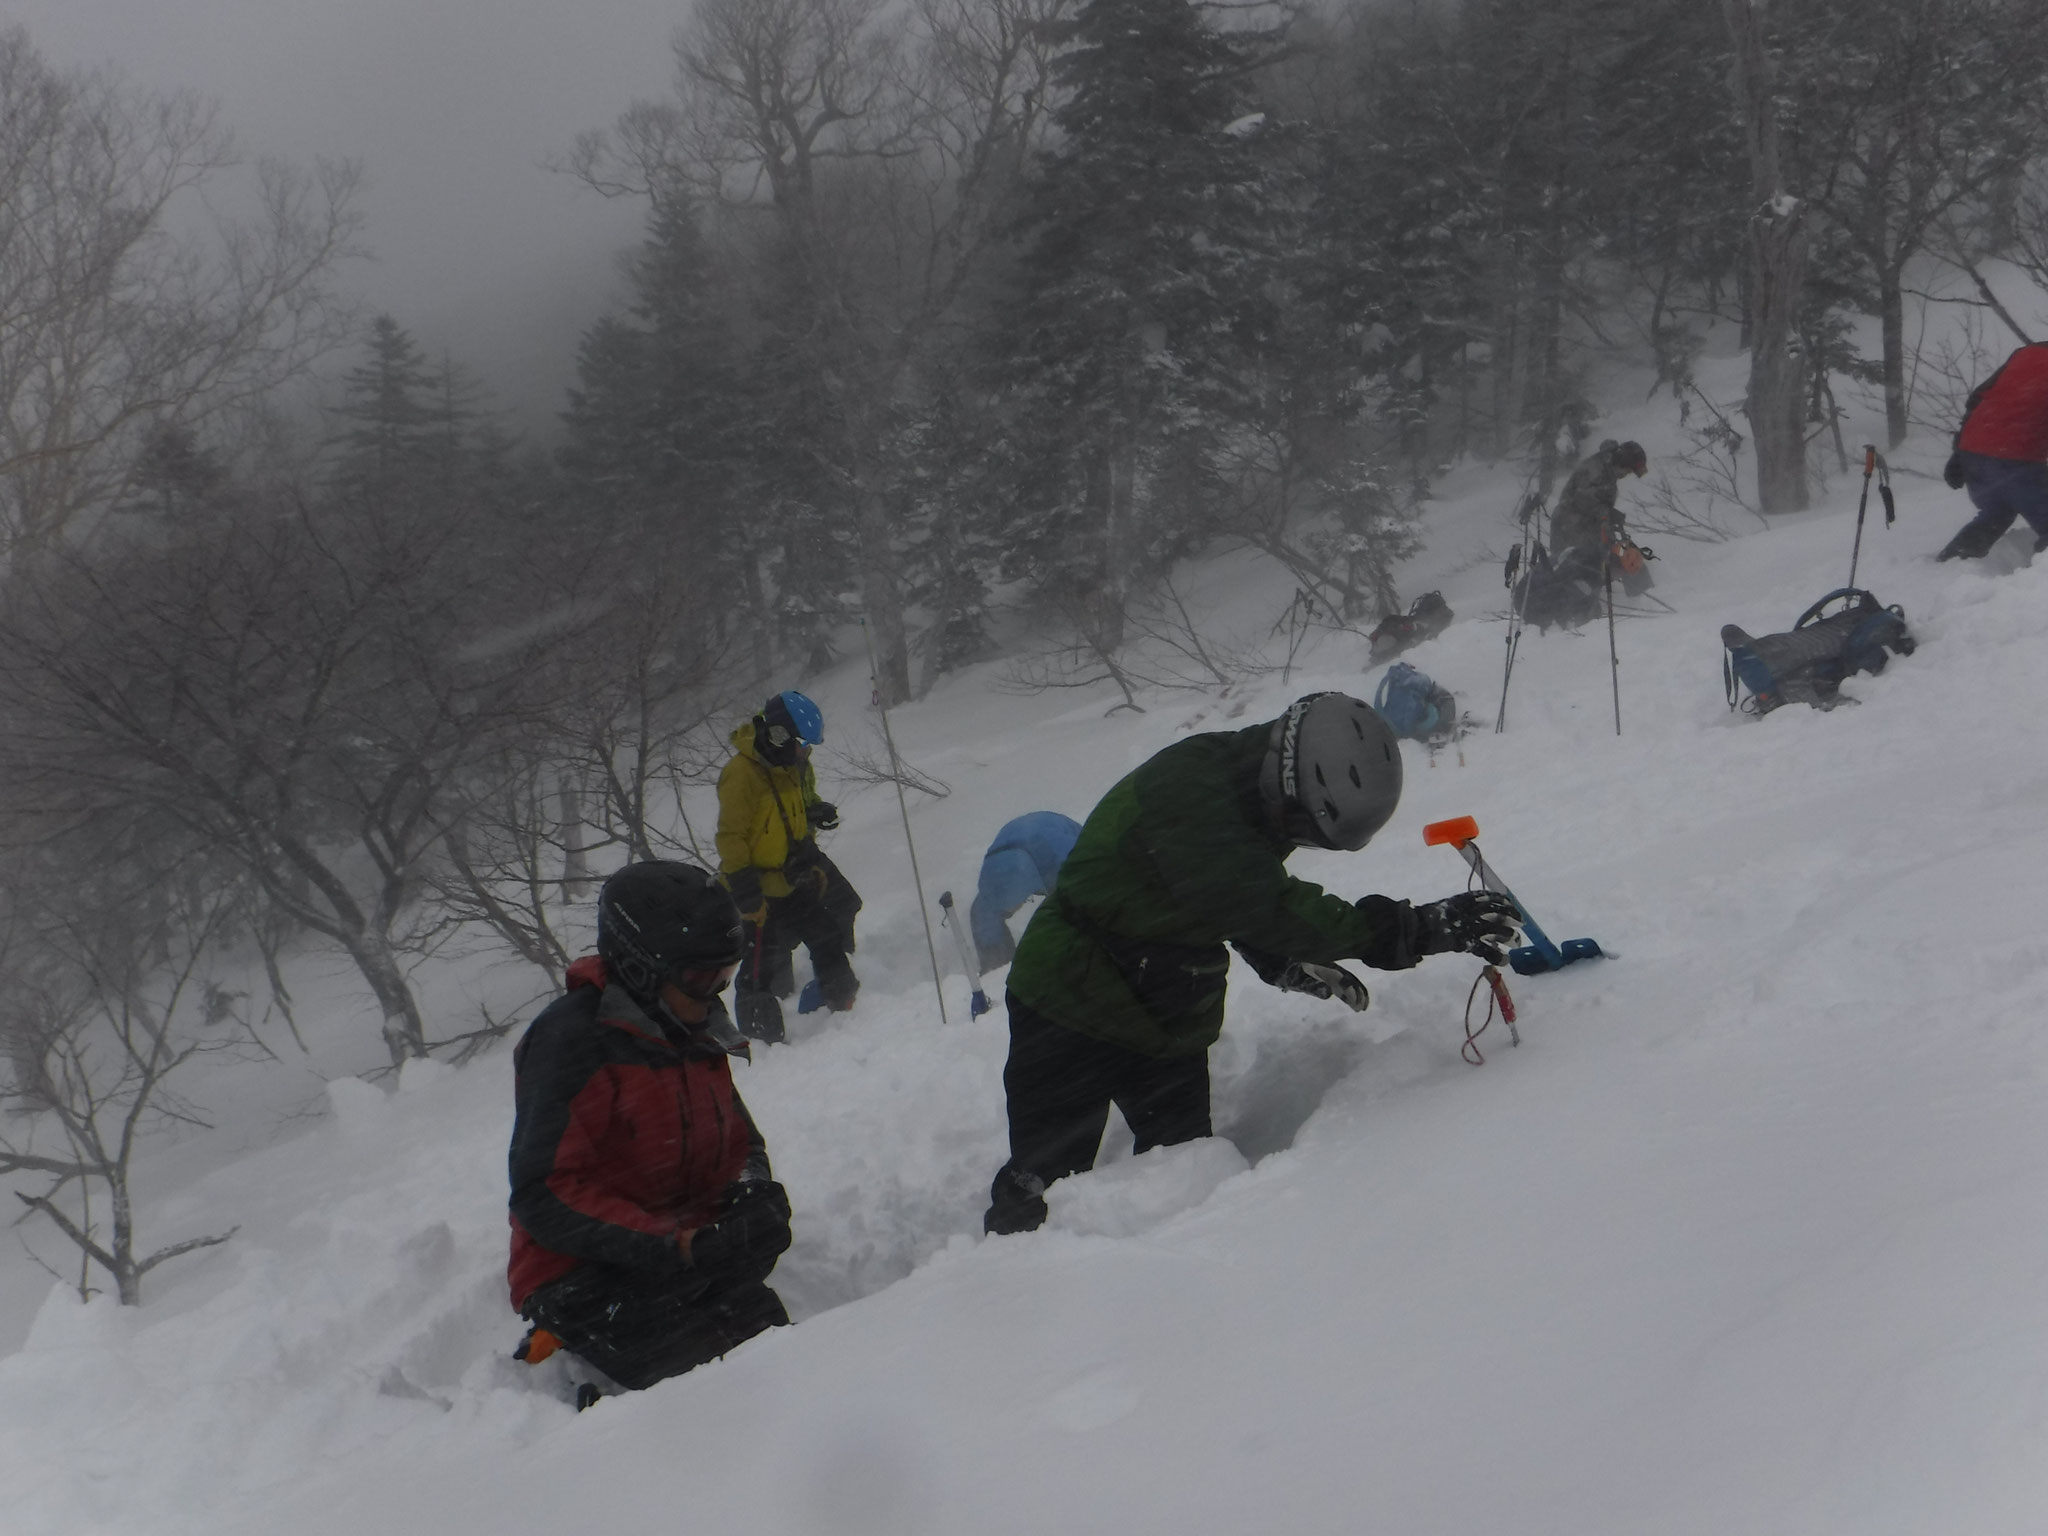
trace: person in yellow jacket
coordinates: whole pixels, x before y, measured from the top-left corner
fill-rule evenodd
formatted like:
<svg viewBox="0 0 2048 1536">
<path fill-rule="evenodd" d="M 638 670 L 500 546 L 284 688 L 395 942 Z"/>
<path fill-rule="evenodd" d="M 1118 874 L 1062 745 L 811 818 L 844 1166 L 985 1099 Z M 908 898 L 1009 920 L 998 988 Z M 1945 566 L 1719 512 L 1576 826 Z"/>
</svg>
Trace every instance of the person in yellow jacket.
<svg viewBox="0 0 2048 1536">
<path fill-rule="evenodd" d="M 862 901 L 838 869 L 817 847 L 814 833 L 838 826 L 837 808 L 818 796 L 809 750 L 823 739 L 822 715 L 813 700 L 790 689 L 771 697 L 760 711 L 732 732 L 734 751 L 718 780 L 719 817 L 716 838 L 721 873 L 747 926 L 747 950 L 734 984 L 736 1022 L 743 1033 L 768 1043 L 786 1038 L 779 999 L 794 991 L 790 958 L 800 942 L 810 955 L 822 1005 L 839 1012 L 852 1007 L 859 985 L 847 955 L 854 947 L 854 921 Z"/>
</svg>

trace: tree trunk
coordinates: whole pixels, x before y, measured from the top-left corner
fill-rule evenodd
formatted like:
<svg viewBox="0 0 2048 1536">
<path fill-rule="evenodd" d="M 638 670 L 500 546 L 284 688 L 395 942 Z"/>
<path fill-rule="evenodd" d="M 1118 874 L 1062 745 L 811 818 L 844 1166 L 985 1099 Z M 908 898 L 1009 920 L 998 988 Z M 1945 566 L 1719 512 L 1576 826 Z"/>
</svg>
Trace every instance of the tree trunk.
<svg viewBox="0 0 2048 1536">
<path fill-rule="evenodd" d="M 1560 469 L 1557 439 L 1563 423 L 1562 339 L 1564 278 L 1562 256 L 1563 230 L 1554 225 L 1538 278 L 1539 286 L 1529 350 L 1531 364 L 1526 378 L 1522 417 L 1538 426 L 1538 472 L 1540 492 L 1547 497 Z M 1564 191 L 1556 188 L 1556 201 L 1561 205 Z"/>
<path fill-rule="evenodd" d="M 1723 10 L 1735 51 L 1734 86 L 1748 141 L 1756 206 L 1749 225 L 1751 366 L 1746 410 L 1756 450 L 1759 506 L 1767 514 L 1805 509 L 1809 503 L 1804 444 L 1805 359 L 1796 344 L 1798 307 L 1803 289 L 1808 243 L 1804 203 L 1784 190 L 1780 169 L 1777 126 L 1770 68 L 1761 19 L 1752 0 L 1723 0 Z"/>
<path fill-rule="evenodd" d="M 394 955 L 381 935 L 365 932 L 349 939 L 346 944 L 359 970 L 371 988 L 383 1014 L 382 1032 L 395 1067 L 402 1066 L 407 1059 L 427 1057 L 424 1026 L 416 1001 Z"/>
<path fill-rule="evenodd" d="M 1106 535 L 1109 559 L 1102 591 L 1099 641 L 1106 655 L 1121 648 L 1125 639 L 1132 580 L 1139 557 L 1138 503 L 1137 499 L 1138 453 L 1135 443 L 1123 441 L 1105 459 Z"/>
<path fill-rule="evenodd" d="M 1806 359 L 1796 344 L 1796 314 L 1804 278 L 1808 242 L 1804 203 L 1785 196 L 1758 209 L 1750 223 L 1754 339 L 1746 410 L 1755 443 L 1760 510 L 1767 514 L 1804 510 L 1810 503 L 1805 454 Z"/>
<path fill-rule="evenodd" d="M 856 473 L 857 522 L 862 599 L 876 651 L 875 697 L 883 708 L 907 702 L 912 695 L 908 639 L 901 588 L 895 562 L 893 518 L 875 466 L 863 455 Z"/>
<path fill-rule="evenodd" d="M 1517 401 L 1516 380 L 1518 345 L 1518 317 L 1519 299 L 1513 275 L 1514 267 L 1498 272 L 1499 283 L 1491 345 L 1492 457 L 1497 460 L 1512 454 Z"/>
<path fill-rule="evenodd" d="M 1887 423 L 1888 447 L 1895 450 L 1903 444 L 1908 434 L 1908 404 L 1906 392 L 1903 329 L 1903 295 L 1902 274 L 1896 263 L 1885 263 L 1878 266 L 1882 347 L 1883 384 Z"/>
<path fill-rule="evenodd" d="M 558 789 L 561 822 L 563 827 L 564 857 L 562 893 L 566 900 L 577 901 L 588 895 L 591 883 L 589 869 L 588 830 L 585 812 L 585 795 L 574 774 L 565 773 L 560 777 Z"/>
<path fill-rule="evenodd" d="M 114 1260 L 113 1271 L 120 1303 L 125 1306 L 140 1305 L 140 1273 L 133 1255 L 133 1212 L 124 1169 L 113 1165 L 102 1170 L 109 1184 L 112 1201 L 112 1229 L 108 1252 Z"/>
</svg>

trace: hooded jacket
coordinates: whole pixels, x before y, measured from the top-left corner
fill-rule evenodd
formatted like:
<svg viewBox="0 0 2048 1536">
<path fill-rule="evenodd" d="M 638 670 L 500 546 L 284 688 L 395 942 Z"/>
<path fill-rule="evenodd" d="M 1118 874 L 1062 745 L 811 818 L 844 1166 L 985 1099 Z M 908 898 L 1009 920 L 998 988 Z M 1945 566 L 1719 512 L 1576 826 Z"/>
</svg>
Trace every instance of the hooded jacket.
<svg viewBox="0 0 2048 1536">
<path fill-rule="evenodd" d="M 2048 343 L 2035 343 L 2017 348 L 1991 379 L 1972 393 L 1965 419 L 1956 437 L 1956 447 L 1963 452 L 2004 460 L 2040 462 L 2048 459 Z"/>
<path fill-rule="evenodd" d="M 1618 505 L 1619 483 L 1632 472 L 1614 465 L 1606 451 L 1598 452 L 1575 468 L 1560 491 L 1551 526 L 1553 548 L 1560 553 L 1583 548 L 1598 553 L 1604 531 L 1610 539 L 1623 537 L 1625 518 Z"/>
<path fill-rule="evenodd" d="M 792 888 L 784 872 L 793 843 L 810 839 L 809 807 L 817 802 L 814 771 L 807 757 L 788 767 L 768 763 L 757 750 L 753 721 L 742 723 L 730 736 L 735 753 L 722 770 L 717 785 L 719 815 L 715 840 L 722 875 L 738 897 L 757 879 L 761 895 L 771 898 L 788 897 Z"/>
<path fill-rule="evenodd" d="M 1221 1033 L 1229 942 L 1268 979 L 1289 961 L 1332 962 L 1353 958 L 1386 970 L 1413 966 L 1414 919 L 1407 903 L 1373 896 L 1356 905 L 1288 874 L 1283 864 L 1292 847 L 1271 824 L 1257 785 L 1272 733 L 1270 721 L 1239 732 L 1197 734 L 1163 750 L 1110 789 L 1088 818 L 1061 869 L 1053 895 L 1032 915 L 1008 977 L 1009 993 L 1044 1017 L 1079 1033 L 1158 1058 L 1201 1054 Z"/>
<path fill-rule="evenodd" d="M 651 1272 L 684 1271 L 680 1235 L 710 1222 L 720 1198 L 738 1178 L 771 1176 L 763 1140 L 733 1085 L 722 1035 L 723 1006 L 714 1001 L 712 1026 L 690 1038 L 652 1017 L 622 988 L 607 981 L 603 960 L 589 955 L 569 967 L 566 994 L 541 1012 L 515 1049 L 516 1115 L 509 1155 L 511 1248 L 508 1272 L 512 1306 L 519 1310 L 532 1291 L 589 1262 Z"/>
</svg>

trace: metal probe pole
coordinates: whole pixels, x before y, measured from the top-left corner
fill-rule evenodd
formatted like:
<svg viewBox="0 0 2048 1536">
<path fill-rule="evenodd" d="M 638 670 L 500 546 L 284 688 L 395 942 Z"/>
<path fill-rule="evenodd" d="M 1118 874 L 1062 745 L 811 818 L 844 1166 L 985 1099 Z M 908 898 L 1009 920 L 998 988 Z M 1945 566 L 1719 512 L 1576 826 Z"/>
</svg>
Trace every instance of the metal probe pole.
<svg viewBox="0 0 2048 1536">
<path fill-rule="evenodd" d="M 861 625 L 869 657 L 875 702 L 880 715 L 913 875 L 914 888 L 927 945 L 933 982 L 942 1024 L 949 1022 L 929 914 L 926 908 L 899 760 L 895 746 L 886 706 L 881 703 L 878 663 L 871 631 L 863 615 Z"/>
</svg>

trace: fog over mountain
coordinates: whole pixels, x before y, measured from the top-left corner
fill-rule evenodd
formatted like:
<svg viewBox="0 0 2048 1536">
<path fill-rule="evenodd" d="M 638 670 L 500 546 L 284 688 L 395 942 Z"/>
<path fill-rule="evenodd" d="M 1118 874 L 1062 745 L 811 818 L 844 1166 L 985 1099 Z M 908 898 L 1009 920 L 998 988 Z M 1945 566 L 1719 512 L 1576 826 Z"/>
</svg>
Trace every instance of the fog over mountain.
<svg viewBox="0 0 2048 1536">
<path fill-rule="evenodd" d="M 446 350 L 490 384 L 521 427 L 551 426 L 580 330 L 603 309 L 614 290 L 611 253 L 635 237 L 640 210 L 613 204 L 545 166 L 582 130 L 606 125 L 633 99 L 660 93 L 670 75 L 669 37 L 684 7 L 666 0 L 353 0 L 8 0 L 0 22 L 22 23 L 55 66 L 108 63 L 153 90 L 194 90 L 218 101 L 246 156 L 357 158 L 366 171 L 364 240 L 374 259 L 354 264 L 348 280 L 372 309 L 389 309 L 427 348 Z"/>
</svg>

